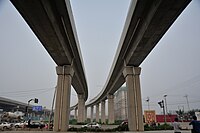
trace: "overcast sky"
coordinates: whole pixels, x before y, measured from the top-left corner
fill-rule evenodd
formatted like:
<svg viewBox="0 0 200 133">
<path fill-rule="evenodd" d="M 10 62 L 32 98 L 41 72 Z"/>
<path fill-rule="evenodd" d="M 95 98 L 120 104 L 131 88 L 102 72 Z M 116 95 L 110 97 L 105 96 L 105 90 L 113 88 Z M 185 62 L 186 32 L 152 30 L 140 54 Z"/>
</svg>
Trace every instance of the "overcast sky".
<svg viewBox="0 0 200 133">
<path fill-rule="evenodd" d="M 141 83 L 143 102 L 143 109 L 147 109 L 147 104 L 145 100 L 148 96 L 150 99 L 150 108 L 155 109 L 159 112 L 160 110 L 157 102 L 163 99 L 163 95 L 167 95 L 168 110 L 173 110 L 179 107 L 187 110 L 188 108 L 185 95 L 188 95 L 189 105 L 190 109 L 195 108 L 200 108 L 200 51 L 200 0 L 193 0 L 168 31 L 163 37 L 154 49 L 142 64 Z M 50 57 L 39 41 L 19 14 L 10 2 L 6 0 L 1 0 L 0 3 L 0 96 L 9 98 L 15 100 L 26 102 L 30 99 L 35 97 L 39 98 L 39 104 L 50 109 L 55 86 L 56 86 L 57 77 L 55 69 L 56 65 Z M 130 0 L 71 0 L 72 8 L 84 63 L 89 90 L 89 99 L 91 99 L 99 93 L 105 83 L 113 61 L 115 53 L 117 48 L 128 10 Z M 76 104 L 77 98 L 74 89 L 71 96 L 71 105 Z"/>
</svg>

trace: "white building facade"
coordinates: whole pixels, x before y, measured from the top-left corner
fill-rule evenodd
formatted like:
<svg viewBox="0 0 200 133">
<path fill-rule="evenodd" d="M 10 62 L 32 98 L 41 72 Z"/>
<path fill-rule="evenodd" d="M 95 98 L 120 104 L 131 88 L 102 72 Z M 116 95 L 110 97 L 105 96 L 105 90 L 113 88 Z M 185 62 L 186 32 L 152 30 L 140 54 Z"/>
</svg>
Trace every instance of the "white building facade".
<svg viewBox="0 0 200 133">
<path fill-rule="evenodd" d="M 128 115 L 127 110 L 127 87 L 120 87 L 120 89 L 115 93 L 114 102 L 115 120 L 127 120 Z"/>
</svg>

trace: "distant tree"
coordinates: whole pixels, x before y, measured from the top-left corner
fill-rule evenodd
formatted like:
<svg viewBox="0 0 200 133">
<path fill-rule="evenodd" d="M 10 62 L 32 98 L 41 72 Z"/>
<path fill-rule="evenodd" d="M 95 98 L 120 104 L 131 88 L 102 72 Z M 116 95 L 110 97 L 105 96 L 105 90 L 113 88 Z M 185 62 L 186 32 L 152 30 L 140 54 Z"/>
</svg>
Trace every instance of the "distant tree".
<svg viewBox="0 0 200 133">
<path fill-rule="evenodd" d="M 183 116 L 184 114 L 184 110 L 178 109 L 180 110 L 176 111 L 177 115 L 179 116 Z"/>
<path fill-rule="evenodd" d="M 184 112 L 184 111 L 180 109 L 181 110 L 176 111 L 177 114 L 179 118 L 180 119 L 184 120 L 189 121 L 193 118 L 191 117 L 195 115 L 195 112 L 200 112 L 200 109 L 194 109 L 187 112 Z"/>
<path fill-rule="evenodd" d="M 195 114 L 195 112 L 200 112 L 200 109 L 194 109 L 189 111 L 188 110 L 188 114 L 191 116 L 194 116 Z"/>
</svg>

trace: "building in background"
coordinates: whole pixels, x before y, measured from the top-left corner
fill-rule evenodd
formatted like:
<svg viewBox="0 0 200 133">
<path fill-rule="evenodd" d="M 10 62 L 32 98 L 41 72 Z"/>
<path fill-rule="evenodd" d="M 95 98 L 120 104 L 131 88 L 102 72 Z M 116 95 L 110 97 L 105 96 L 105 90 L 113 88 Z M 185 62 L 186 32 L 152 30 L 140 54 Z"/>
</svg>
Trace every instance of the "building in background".
<svg viewBox="0 0 200 133">
<path fill-rule="evenodd" d="M 115 96 L 114 99 L 114 110 L 115 120 L 127 120 L 128 118 L 128 114 L 127 97 L 127 87 L 120 87 L 120 89 L 113 95 Z M 156 111 L 154 110 L 144 110 L 144 122 L 147 123 L 157 122 L 158 123 L 163 123 L 164 121 L 165 115 L 161 114 L 156 114 Z M 174 112 L 172 113 L 166 114 L 166 122 L 173 122 L 175 117 L 178 117 L 176 113 Z"/>
<path fill-rule="evenodd" d="M 115 95 L 114 100 L 114 108 L 115 120 L 127 120 L 127 115 L 128 117 L 127 110 L 127 87 L 122 87 L 113 95 Z"/>
</svg>

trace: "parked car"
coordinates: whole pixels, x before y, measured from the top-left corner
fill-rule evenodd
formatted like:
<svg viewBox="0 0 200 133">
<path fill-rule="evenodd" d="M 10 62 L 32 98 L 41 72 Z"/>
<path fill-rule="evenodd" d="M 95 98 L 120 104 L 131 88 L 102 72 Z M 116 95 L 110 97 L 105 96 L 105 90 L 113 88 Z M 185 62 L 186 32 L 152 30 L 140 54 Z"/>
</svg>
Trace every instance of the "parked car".
<svg viewBox="0 0 200 133">
<path fill-rule="evenodd" d="M 31 122 L 29 126 L 27 127 L 32 128 L 44 128 L 45 126 L 46 125 L 40 122 Z"/>
<path fill-rule="evenodd" d="M 15 123 L 14 126 L 16 128 L 21 128 L 27 125 L 27 123 L 23 122 L 17 122 L 19 123 Z"/>
<path fill-rule="evenodd" d="M 101 125 L 95 122 L 91 122 L 93 123 L 88 123 L 88 124 L 80 126 L 83 128 L 101 128 Z"/>
<path fill-rule="evenodd" d="M 6 122 L 2 122 L 4 123 L 0 123 L 0 129 L 3 130 L 12 128 L 13 124 Z"/>
<path fill-rule="evenodd" d="M 118 126 L 123 126 L 128 125 L 128 121 L 124 121 Z"/>
<path fill-rule="evenodd" d="M 123 121 L 117 128 L 118 131 L 129 131 L 128 125 L 128 121 Z"/>
</svg>

